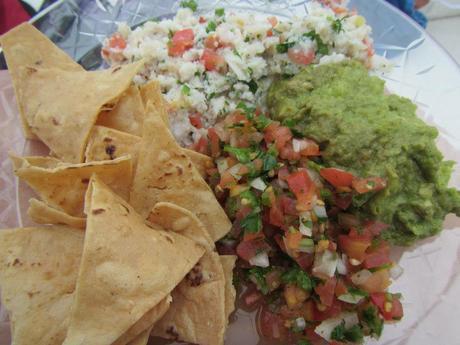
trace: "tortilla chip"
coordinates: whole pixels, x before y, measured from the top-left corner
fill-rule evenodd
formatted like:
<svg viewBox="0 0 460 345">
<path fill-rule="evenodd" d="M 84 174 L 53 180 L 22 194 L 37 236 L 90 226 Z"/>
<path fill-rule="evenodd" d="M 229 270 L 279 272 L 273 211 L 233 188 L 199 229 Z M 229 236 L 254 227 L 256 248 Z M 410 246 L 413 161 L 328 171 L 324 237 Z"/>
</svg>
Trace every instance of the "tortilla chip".
<svg viewBox="0 0 460 345">
<path fill-rule="evenodd" d="M 114 193 L 94 175 L 90 182 L 86 199 L 87 223 L 84 247 L 77 283 L 75 300 L 72 309 L 70 324 L 64 345 L 110 345 L 127 331 L 149 311 L 164 299 L 192 268 L 204 253 L 204 249 L 197 244 L 182 236 L 171 232 L 157 231 L 147 226 L 142 219 L 128 203 Z"/>
<path fill-rule="evenodd" d="M 71 59 L 65 52 L 60 49 L 43 34 L 29 23 L 23 23 L 1 36 L 0 41 L 12 80 L 17 99 L 19 99 L 18 92 L 26 81 L 19 77 L 19 68 L 22 66 L 32 66 L 44 68 L 49 68 L 53 67 L 69 71 L 83 71 L 82 67 Z M 26 119 L 23 108 L 22 103 L 18 102 L 19 111 L 24 134 L 27 139 L 37 139 L 31 130 Z"/>
<path fill-rule="evenodd" d="M 54 168 L 62 164 L 62 161 L 52 157 L 46 156 L 47 157 L 41 156 L 34 156 L 22 157 L 16 156 L 13 152 L 9 152 L 9 156 L 13 164 L 14 169 L 17 169 L 24 165 L 24 160 L 30 165 L 42 168 Z"/>
<path fill-rule="evenodd" d="M 29 207 L 27 213 L 30 219 L 36 223 L 41 224 L 51 224 L 66 225 L 70 226 L 74 228 L 85 229 L 86 225 L 86 219 L 81 217 L 73 217 L 62 211 L 54 208 L 50 206 L 46 203 L 42 201 L 33 198 L 29 200 Z"/>
<path fill-rule="evenodd" d="M 144 130 L 139 153 L 138 163 L 130 196 L 130 201 L 134 208 L 146 219 L 151 209 L 156 203 L 161 201 L 170 202 L 194 212 L 208 231 L 214 242 L 222 237 L 231 229 L 231 223 L 210 188 L 194 167 L 191 161 L 175 141 L 173 137 L 160 117 L 149 107 L 149 111 L 144 122 Z"/>
<path fill-rule="evenodd" d="M 233 271 L 238 256 L 232 255 L 221 255 L 220 258 L 224 273 L 225 279 L 225 307 L 227 323 L 231 313 L 235 310 L 236 291 L 233 282 Z"/>
<path fill-rule="evenodd" d="M 73 292 L 75 287 L 83 246 L 84 232 L 64 226 L 0 230 L 0 284 L 2 292 L 2 303 L 9 312 L 12 329 L 13 345 L 61 345 L 65 338 L 69 319 L 69 313 L 73 300 Z"/>
<path fill-rule="evenodd" d="M 99 115 L 96 124 L 102 126 L 111 128 L 134 135 L 139 136 L 142 134 L 142 128 L 144 119 L 145 111 L 144 105 L 142 101 L 141 95 L 137 86 L 131 85 L 121 97 L 119 101 L 114 108 L 108 111 L 102 111 Z"/>
<path fill-rule="evenodd" d="M 128 343 L 128 345 L 146 345 L 148 342 L 150 335 L 151 329 L 152 331 L 153 326 L 150 327 L 137 336 L 135 339 Z"/>
<path fill-rule="evenodd" d="M 225 330 L 227 322 L 225 306 L 225 276 L 219 256 L 214 250 L 214 243 L 201 222 L 189 211 L 171 203 L 162 202 L 155 205 L 147 220 L 167 230 L 177 232 L 191 239 L 195 239 L 199 244 L 205 244 L 206 252 L 199 262 L 187 276 L 172 292 L 173 301 L 170 308 L 162 319 L 154 325 L 153 334 L 165 338 L 174 339 L 189 343 L 208 345 L 223 344 Z"/>
<path fill-rule="evenodd" d="M 159 115 L 163 120 L 166 125 L 169 126 L 169 114 L 168 116 L 169 104 L 164 98 L 162 94 L 161 89 L 159 82 L 155 80 L 152 80 L 140 86 L 140 92 L 143 103 L 146 110 L 149 102 L 153 104 L 157 110 Z"/>
<path fill-rule="evenodd" d="M 171 295 L 169 295 L 162 300 L 153 308 L 145 314 L 126 332 L 113 343 L 110 345 L 124 345 L 134 341 L 142 334 L 147 330 L 151 329 L 156 322 L 163 317 L 169 308 L 172 300 Z"/>
<path fill-rule="evenodd" d="M 141 138 L 137 136 L 126 133 L 113 129 L 101 126 L 94 126 L 91 132 L 86 150 L 85 157 L 85 162 L 107 160 L 112 160 L 128 154 L 131 155 L 133 163 L 133 168 L 135 168 L 137 164 L 137 160 Z"/>
<path fill-rule="evenodd" d="M 106 161 L 76 164 L 61 164 L 54 168 L 44 168 L 30 165 L 31 159 L 10 155 L 15 165 L 15 174 L 26 182 L 40 197 L 44 201 L 53 207 L 75 217 L 83 217 L 83 206 L 85 193 L 90 179 L 93 174 L 97 174 L 103 181 L 109 185 L 122 197 L 127 198 L 132 178 L 132 169 L 131 158 L 128 156 L 121 157 L 112 161 Z"/>
<path fill-rule="evenodd" d="M 85 157 L 85 162 L 107 160 L 114 159 L 127 154 L 131 155 L 133 162 L 133 170 L 136 169 L 139 149 L 141 138 L 136 136 L 113 129 L 101 126 L 94 126 L 91 132 L 86 150 Z M 182 149 L 189 157 L 196 168 L 204 179 L 207 175 L 206 170 L 214 166 L 211 157 L 202 154 L 188 149 Z"/>
<path fill-rule="evenodd" d="M 119 97 L 130 85 L 134 76 L 142 65 L 143 61 L 132 64 L 119 66 L 107 70 L 90 72 L 84 71 L 68 71 L 52 68 L 39 69 L 34 67 L 23 67 L 20 72 L 19 78 L 24 78 L 20 85 L 18 101 L 23 104 L 24 116 L 32 131 L 55 153 L 57 157 L 67 162 L 78 163 L 83 161 L 86 144 L 90 131 L 96 121 L 98 115 L 103 107 L 111 104 L 115 104 Z"/>
</svg>

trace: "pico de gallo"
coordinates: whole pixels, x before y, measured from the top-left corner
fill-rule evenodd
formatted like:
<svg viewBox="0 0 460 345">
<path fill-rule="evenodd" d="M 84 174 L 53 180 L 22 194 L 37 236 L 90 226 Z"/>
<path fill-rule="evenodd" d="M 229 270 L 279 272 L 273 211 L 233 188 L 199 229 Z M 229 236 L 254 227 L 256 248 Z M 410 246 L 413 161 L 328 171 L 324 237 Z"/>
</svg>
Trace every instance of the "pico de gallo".
<svg viewBox="0 0 460 345">
<path fill-rule="evenodd" d="M 348 210 L 354 198 L 366 193 L 377 193 L 386 187 L 386 180 L 377 176 L 356 176 L 339 168 L 323 166 L 320 146 L 312 140 L 300 137 L 288 120 L 282 123 L 271 120 L 268 115 L 241 102 L 235 111 L 211 128 L 193 147 L 197 151 L 211 155 L 215 159 L 216 167 L 208 170 L 209 182 L 233 223 L 232 231 L 217 244 L 222 254 L 236 254 L 239 258 L 235 280 L 240 283 L 242 292 L 240 297 L 242 308 L 251 311 L 257 310 L 257 325 L 262 338 L 284 344 L 361 344 L 366 335 L 377 338 L 381 335 L 384 323 L 400 320 L 403 316 L 401 295 L 388 292 L 392 277 L 401 270 L 389 257 L 389 245 L 380 237 L 387 225 L 373 219 L 360 219 Z M 195 114 L 192 124 L 200 125 L 199 114 Z"/>
</svg>

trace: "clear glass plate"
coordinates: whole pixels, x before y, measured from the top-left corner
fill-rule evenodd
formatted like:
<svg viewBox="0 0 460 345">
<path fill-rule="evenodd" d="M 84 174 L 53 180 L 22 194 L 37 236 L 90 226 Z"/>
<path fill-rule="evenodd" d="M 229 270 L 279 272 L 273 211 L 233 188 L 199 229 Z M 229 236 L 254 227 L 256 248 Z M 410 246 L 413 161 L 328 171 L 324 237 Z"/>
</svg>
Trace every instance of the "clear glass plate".
<svg viewBox="0 0 460 345">
<path fill-rule="evenodd" d="M 460 98 L 460 69 L 445 51 L 413 21 L 381 0 L 350 0 L 350 7 L 355 8 L 372 25 L 376 51 L 391 60 L 395 66 L 392 72 L 383 76 L 390 91 L 409 98 L 419 106 L 420 116 L 440 130 L 439 146 L 448 159 L 460 162 L 460 113 L 457 105 Z M 450 215 L 445 222 L 445 230 L 440 236 L 424 241 L 409 249 L 393 249 L 393 255 L 406 272 L 392 284 L 391 290 L 403 292 L 405 316 L 401 322 L 386 326 L 380 341 L 369 340 L 366 344 L 407 345 L 449 345 L 460 344 L 460 333 L 455 329 L 460 320 L 460 230 L 460 220 Z M 118 22 L 125 22 L 134 27 L 150 19 L 172 16 L 177 9 L 180 1 L 150 0 L 70 0 L 57 2 L 48 12 L 36 16 L 33 20 L 36 26 L 87 69 L 101 68 L 100 45 L 107 34 L 115 31 Z M 244 0 L 200 1 L 200 11 L 221 7 L 247 10 L 286 17 L 306 14 L 305 1 L 288 0 L 280 1 Z M 253 316 L 239 310 L 234 315 L 226 337 L 226 345 L 255 344 L 259 342 Z M 20 224 L 30 224 L 26 214 L 29 196 L 33 194 L 24 184 L 18 183 L 17 190 L 18 220 Z M 25 155 L 47 153 L 46 148 L 37 142 L 27 141 L 24 150 Z M 450 183 L 460 188 L 460 174 L 457 168 Z"/>
</svg>

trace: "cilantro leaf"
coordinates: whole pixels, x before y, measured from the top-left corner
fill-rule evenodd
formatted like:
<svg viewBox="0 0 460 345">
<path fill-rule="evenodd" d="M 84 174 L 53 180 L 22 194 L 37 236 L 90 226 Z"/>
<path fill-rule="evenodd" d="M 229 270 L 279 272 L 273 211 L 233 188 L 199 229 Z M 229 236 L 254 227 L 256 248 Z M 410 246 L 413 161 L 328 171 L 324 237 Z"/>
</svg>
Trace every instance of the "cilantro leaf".
<svg viewBox="0 0 460 345">
<path fill-rule="evenodd" d="M 244 218 L 243 219 L 240 224 L 243 229 L 244 229 L 246 233 L 255 233 L 259 232 L 262 228 L 262 221 L 261 216 L 259 212 L 255 212 L 253 211 Z"/>
<path fill-rule="evenodd" d="M 217 8 L 215 11 L 215 15 L 220 17 L 224 16 L 225 12 L 224 8 Z"/>
<path fill-rule="evenodd" d="M 184 84 L 181 89 L 181 93 L 187 96 L 191 95 L 190 94 L 190 87 L 186 84 Z"/>
<path fill-rule="evenodd" d="M 259 116 L 255 118 L 255 124 L 254 124 L 257 129 L 257 130 L 262 131 L 266 129 L 273 121 L 265 116 L 266 115 L 259 115 Z"/>
<path fill-rule="evenodd" d="M 270 267 L 266 268 L 258 267 L 254 267 L 250 269 L 249 269 L 248 273 L 250 278 L 255 281 L 256 284 L 258 289 L 265 295 L 269 293 L 269 288 L 265 278 L 265 276 L 271 269 Z"/>
<path fill-rule="evenodd" d="M 295 44 L 295 42 L 287 42 L 285 43 L 277 44 L 276 47 L 277 52 L 281 54 L 283 53 L 287 53 L 289 48 L 293 47 Z"/>
<path fill-rule="evenodd" d="M 252 79 L 248 82 L 244 82 L 248 85 L 250 91 L 254 94 L 256 93 L 258 89 L 258 85 L 254 79 Z"/>
<path fill-rule="evenodd" d="M 331 339 L 339 341 L 345 340 L 345 324 L 343 320 L 340 324 L 335 327 L 331 333 Z"/>
<path fill-rule="evenodd" d="M 217 27 L 217 25 L 214 21 L 210 21 L 207 26 L 206 28 L 206 32 L 209 33 L 215 31 Z"/>
<path fill-rule="evenodd" d="M 368 326 L 370 330 L 372 335 L 378 338 L 380 337 L 383 329 L 383 320 L 378 316 L 378 312 L 375 306 L 370 306 L 363 310 L 362 315 L 362 321 Z"/>
<path fill-rule="evenodd" d="M 344 337 L 346 341 L 356 343 L 362 343 L 363 339 L 363 332 L 360 326 L 356 324 L 349 328 L 350 329 L 345 330 Z"/>
<path fill-rule="evenodd" d="M 284 283 L 288 283 L 295 284 L 299 287 L 307 291 L 311 291 L 313 287 L 313 282 L 306 272 L 305 272 L 298 268 L 294 268 L 282 273 L 284 274 L 280 277 Z"/>
<path fill-rule="evenodd" d="M 247 203 L 252 206 L 251 207 L 255 208 L 259 206 L 259 202 L 255 194 L 249 189 L 244 191 L 239 195 L 239 196 L 241 200 L 243 199 L 247 200 Z"/>
<path fill-rule="evenodd" d="M 180 6 L 184 8 L 188 8 L 191 9 L 194 13 L 197 10 L 198 6 L 197 2 L 194 0 L 183 0 L 185 1 L 181 1 Z"/>
<path fill-rule="evenodd" d="M 229 153 L 233 155 L 240 163 L 249 163 L 251 160 L 251 156 L 252 150 L 249 148 L 238 148 L 227 145 L 225 146 L 224 147 L 224 151 Z"/>
<path fill-rule="evenodd" d="M 343 21 L 347 18 L 345 17 L 341 18 L 338 18 L 332 21 L 331 26 L 334 32 L 339 33 L 342 31 L 344 31 L 343 26 Z"/>
<path fill-rule="evenodd" d="M 316 41 L 317 49 L 317 51 L 316 52 L 322 55 L 327 55 L 329 51 L 328 47 L 321 38 L 319 34 L 317 34 L 315 30 L 313 30 L 309 32 L 304 34 L 304 36 Z"/>
<path fill-rule="evenodd" d="M 297 344 L 298 345 L 311 345 L 311 342 L 306 339 L 300 339 Z"/>
</svg>

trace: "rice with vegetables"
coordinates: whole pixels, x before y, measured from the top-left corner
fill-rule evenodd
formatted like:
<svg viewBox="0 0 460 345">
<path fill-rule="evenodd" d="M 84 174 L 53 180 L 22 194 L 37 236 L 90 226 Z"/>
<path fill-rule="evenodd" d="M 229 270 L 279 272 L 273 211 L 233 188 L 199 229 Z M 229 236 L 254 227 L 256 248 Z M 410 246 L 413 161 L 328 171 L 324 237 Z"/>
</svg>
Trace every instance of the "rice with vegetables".
<svg viewBox="0 0 460 345">
<path fill-rule="evenodd" d="M 235 110 L 240 101 L 264 109 L 267 90 L 274 78 L 294 75 L 305 65 L 341 62 L 346 59 L 357 59 L 370 68 L 377 68 L 385 61 L 374 54 L 371 30 L 363 17 L 342 7 L 329 8 L 313 1 L 307 5 L 309 15 L 289 20 L 221 9 L 217 9 L 212 13 L 200 16 L 195 14 L 193 2 L 187 2 L 188 7 L 179 9 L 175 18 L 158 21 L 150 21 L 133 30 L 122 23 L 118 32 L 105 41 L 102 55 L 111 64 L 120 64 L 143 59 L 147 62 L 145 70 L 136 77 L 135 81 L 140 84 L 152 79 L 159 80 L 164 95 L 171 105 L 171 130 L 178 141 L 184 146 L 189 146 L 197 142 L 219 118 Z"/>
</svg>

